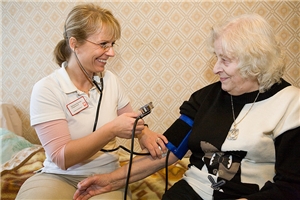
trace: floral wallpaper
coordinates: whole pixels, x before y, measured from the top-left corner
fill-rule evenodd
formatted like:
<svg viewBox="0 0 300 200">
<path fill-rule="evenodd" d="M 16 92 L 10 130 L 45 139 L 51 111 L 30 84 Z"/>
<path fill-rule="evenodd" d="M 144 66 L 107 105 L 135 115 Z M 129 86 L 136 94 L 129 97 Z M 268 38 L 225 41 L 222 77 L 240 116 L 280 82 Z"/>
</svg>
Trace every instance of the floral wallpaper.
<svg viewBox="0 0 300 200">
<path fill-rule="evenodd" d="M 118 43 L 115 57 L 110 60 L 107 67 L 119 76 L 131 100 L 135 110 L 152 100 L 154 107 L 153 112 L 144 119 L 152 130 L 162 133 L 179 117 L 179 107 L 193 92 L 202 87 L 217 80 L 217 78 L 212 72 L 214 57 L 207 52 L 205 40 L 212 25 L 228 17 L 246 13 L 258 13 L 264 17 L 271 23 L 281 40 L 287 56 L 287 71 L 284 78 L 300 88 L 300 55 L 299 51 L 300 13 L 300 1 L 294 1 L 148 1 L 110 1 L 104 0 L 94 2 L 112 11 L 119 20 L 122 26 L 122 37 Z M 63 26 L 66 16 L 72 7 L 83 2 L 93 2 L 91 1 L 25 1 L 19 0 L 11 1 L 1 0 L 1 49 L 0 53 L 1 63 L 1 101 L 11 103 L 15 106 L 23 121 L 23 131 L 26 138 L 33 143 L 39 143 L 38 139 L 30 123 L 29 111 L 30 97 L 33 85 L 37 81 L 59 67 L 53 61 L 53 50 L 57 42 L 63 38 Z"/>
</svg>

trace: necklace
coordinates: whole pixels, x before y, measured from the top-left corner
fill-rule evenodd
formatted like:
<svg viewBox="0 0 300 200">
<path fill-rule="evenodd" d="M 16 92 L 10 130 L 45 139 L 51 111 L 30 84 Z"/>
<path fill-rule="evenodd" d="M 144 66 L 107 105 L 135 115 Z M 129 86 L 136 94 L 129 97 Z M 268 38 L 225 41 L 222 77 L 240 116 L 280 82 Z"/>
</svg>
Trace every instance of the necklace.
<svg viewBox="0 0 300 200">
<path fill-rule="evenodd" d="M 260 93 L 258 91 L 258 93 L 254 101 L 249 109 L 246 114 L 242 117 L 240 121 L 236 122 L 236 118 L 234 112 L 234 108 L 232 95 L 231 97 L 230 95 L 231 99 L 231 103 L 233 119 L 234 120 L 233 123 L 233 128 L 229 130 L 227 137 L 227 139 L 232 140 L 236 140 L 239 134 L 239 128 L 238 130 L 237 126 L 247 115 L 250 111 L 254 105 L 254 104 L 258 98 L 258 97 Z"/>
</svg>

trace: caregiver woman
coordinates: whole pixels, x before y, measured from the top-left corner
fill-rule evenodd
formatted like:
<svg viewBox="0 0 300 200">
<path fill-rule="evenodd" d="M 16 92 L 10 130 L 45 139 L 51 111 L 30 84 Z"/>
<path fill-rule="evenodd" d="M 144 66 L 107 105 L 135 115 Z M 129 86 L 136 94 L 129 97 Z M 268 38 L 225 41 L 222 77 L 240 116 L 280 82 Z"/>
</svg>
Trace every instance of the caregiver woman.
<svg viewBox="0 0 300 200">
<path fill-rule="evenodd" d="M 115 56 L 114 45 L 121 35 L 121 29 L 119 23 L 110 11 L 93 4 L 81 4 L 73 8 L 67 17 L 64 28 L 64 39 L 57 44 L 54 52 L 56 61 L 61 68 L 56 70 L 48 76 L 42 79 L 35 84 L 32 92 L 30 106 L 31 124 L 35 129 L 46 153 L 46 157 L 43 170 L 27 180 L 22 186 L 16 199 L 72 199 L 78 182 L 91 175 L 111 172 L 119 168 L 118 152 L 102 152 L 101 149 L 109 150 L 117 147 L 116 137 L 125 138 L 131 138 L 134 121 L 141 114 L 133 111 L 127 95 L 116 76 L 110 71 L 105 69 L 108 59 Z M 150 131 L 144 125 L 143 120 L 139 120 L 136 127 L 136 133 L 140 138 L 141 146 L 148 148 L 154 159 L 162 155 L 156 140 L 160 138 L 162 151 L 165 147 L 162 141 L 166 141 L 164 136 Z M 93 199 L 123 199 L 123 188 L 106 194 L 97 195 Z M 146 135 L 144 130 L 148 130 Z"/>
</svg>

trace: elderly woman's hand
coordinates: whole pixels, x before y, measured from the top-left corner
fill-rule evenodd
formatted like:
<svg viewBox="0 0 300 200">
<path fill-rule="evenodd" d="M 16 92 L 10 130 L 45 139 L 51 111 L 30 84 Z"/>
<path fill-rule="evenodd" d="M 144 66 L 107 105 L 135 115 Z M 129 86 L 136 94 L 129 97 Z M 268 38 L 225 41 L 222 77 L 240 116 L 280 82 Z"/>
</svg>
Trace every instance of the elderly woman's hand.
<svg viewBox="0 0 300 200">
<path fill-rule="evenodd" d="M 111 191 L 114 189 L 112 185 L 110 183 L 109 175 L 107 174 L 102 174 L 100 175 L 95 175 L 87 178 L 78 183 L 77 188 L 78 188 L 75 193 L 73 197 L 74 200 L 86 200 L 92 197 L 93 196 L 103 193 Z"/>
<path fill-rule="evenodd" d="M 140 145 L 142 149 L 147 148 L 150 153 L 153 159 L 162 158 L 163 156 L 167 151 L 165 144 L 169 142 L 168 141 L 166 137 L 164 135 L 151 131 L 146 125 L 142 133 L 138 135 Z"/>
</svg>

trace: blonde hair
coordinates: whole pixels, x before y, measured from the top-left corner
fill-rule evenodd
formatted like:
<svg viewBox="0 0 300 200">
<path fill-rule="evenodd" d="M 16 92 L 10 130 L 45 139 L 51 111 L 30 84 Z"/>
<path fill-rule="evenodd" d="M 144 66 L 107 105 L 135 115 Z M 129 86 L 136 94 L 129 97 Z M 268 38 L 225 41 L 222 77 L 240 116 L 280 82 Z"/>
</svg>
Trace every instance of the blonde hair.
<svg viewBox="0 0 300 200">
<path fill-rule="evenodd" d="M 239 59 L 238 67 L 242 76 L 246 78 L 249 77 L 254 77 L 258 80 L 259 86 L 259 90 L 263 92 L 271 88 L 274 83 L 279 83 L 284 73 L 285 67 L 284 56 L 282 51 L 271 26 L 258 14 L 245 14 L 234 18 L 224 23 L 213 26 L 209 39 L 208 38 L 210 50 L 213 51 L 215 40 L 221 38 L 223 51 L 227 57 Z"/>
<path fill-rule="evenodd" d="M 100 6 L 92 4 L 82 4 L 76 6 L 70 11 L 65 22 L 64 29 L 64 39 L 59 42 L 56 46 L 54 50 L 54 55 L 56 63 L 60 66 L 65 61 L 69 59 L 72 52 L 69 46 L 68 41 L 69 38 L 74 37 L 79 43 L 83 43 L 85 39 L 86 39 L 91 35 L 102 29 L 103 25 L 105 25 L 108 32 L 108 34 L 112 35 L 112 39 L 116 40 L 120 39 L 121 35 L 121 27 L 118 21 L 109 10 L 100 7 Z"/>
</svg>

